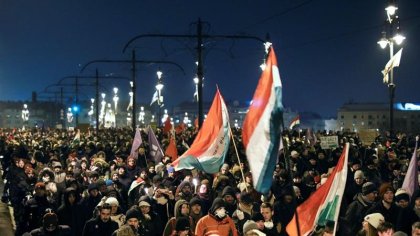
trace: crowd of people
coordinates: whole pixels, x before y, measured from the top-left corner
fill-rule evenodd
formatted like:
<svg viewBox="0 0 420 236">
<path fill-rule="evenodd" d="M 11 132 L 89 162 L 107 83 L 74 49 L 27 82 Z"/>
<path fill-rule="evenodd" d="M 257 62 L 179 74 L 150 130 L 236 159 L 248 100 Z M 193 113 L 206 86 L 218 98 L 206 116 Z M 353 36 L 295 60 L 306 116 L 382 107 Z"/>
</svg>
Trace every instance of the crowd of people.
<svg viewBox="0 0 420 236">
<path fill-rule="evenodd" d="M 75 139 L 77 131 L 36 129 L 30 130 L 12 130 L 0 129 L 0 154 L 5 186 L 1 201 L 12 206 L 17 235 L 118 235 L 144 235 L 148 236 L 203 235 L 287 235 L 286 227 L 295 213 L 295 209 L 323 184 L 337 163 L 346 142 L 350 144 L 348 177 L 337 226 L 330 220 L 314 229 L 314 235 L 333 235 L 335 229 L 338 235 L 420 235 L 420 193 L 416 192 L 411 195 L 401 187 L 415 146 L 416 138 L 403 134 L 378 136 L 374 143 L 365 144 L 360 140 L 357 133 L 319 132 L 312 137 L 301 137 L 300 132 L 284 131 L 284 148 L 280 153 L 273 175 L 273 183 L 269 193 L 262 195 L 253 188 L 252 177 L 241 142 L 241 130 L 233 129 L 233 138 L 239 149 L 237 155 L 232 143 L 224 163 L 217 174 L 210 174 L 196 169 L 175 171 L 172 165 L 173 157 L 165 156 L 157 163 L 151 158 L 146 133 L 142 131 L 142 144 L 137 151 L 138 155 L 130 155 L 134 135 L 131 129 L 107 129 L 83 132 Z M 196 134 L 194 127 L 175 134 L 178 153 L 183 153 L 193 141 Z M 340 138 L 338 148 L 321 149 L 319 136 L 336 135 Z M 169 144 L 169 135 L 157 128 L 156 135 L 164 150 Z"/>
</svg>

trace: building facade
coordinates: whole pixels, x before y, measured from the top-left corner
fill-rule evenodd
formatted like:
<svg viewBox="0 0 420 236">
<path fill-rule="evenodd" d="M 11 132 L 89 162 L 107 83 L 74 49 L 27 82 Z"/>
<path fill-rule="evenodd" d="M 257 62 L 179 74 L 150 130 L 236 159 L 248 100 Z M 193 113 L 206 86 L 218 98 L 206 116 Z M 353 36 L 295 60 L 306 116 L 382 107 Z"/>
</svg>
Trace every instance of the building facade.
<svg viewBox="0 0 420 236">
<path fill-rule="evenodd" d="M 389 105 L 382 103 L 348 103 L 339 108 L 337 118 L 337 130 L 358 131 L 368 129 L 375 129 L 381 132 L 389 130 L 390 125 L 389 110 Z M 409 133 L 416 133 L 420 132 L 420 107 L 412 103 L 396 103 L 394 106 L 394 130 Z"/>
</svg>

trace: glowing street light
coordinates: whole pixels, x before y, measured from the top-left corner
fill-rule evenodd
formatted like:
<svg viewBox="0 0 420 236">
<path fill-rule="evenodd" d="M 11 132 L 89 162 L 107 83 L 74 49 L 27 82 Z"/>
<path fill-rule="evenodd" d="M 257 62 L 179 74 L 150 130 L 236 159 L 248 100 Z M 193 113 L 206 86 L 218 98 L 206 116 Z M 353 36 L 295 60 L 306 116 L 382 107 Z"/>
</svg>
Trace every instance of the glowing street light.
<svg viewBox="0 0 420 236">
<path fill-rule="evenodd" d="M 389 45 L 390 60 L 392 60 L 394 56 L 394 44 L 401 45 L 405 38 L 400 32 L 400 24 L 398 15 L 396 14 L 396 10 L 398 9 L 396 4 L 396 0 L 390 0 L 388 5 L 385 9 L 387 14 L 387 18 L 384 30 L 382 31 L 382 35 L 381 39 L 377 42 L 383 50 Z M 389 112 L 389 121 L 390 125 L 389 129 L 392 136 L 393 133 L 394 121 L 394 107 L 393 107 L 395 95 L 395 86 L 393 72 L 393 66 L 391 65 L 389 72 L 385 72 L 384 77 L 384 83 L 388 86 L 389 90 L 390 97 Z"/>
<path fill-rule="evenodd" d="M 119 98 L 117 92 L 118 94 L 118 88 L 116 87 L 113 88 L 114 93 L 113 102 L 114 102 L 114 106 L 115 114 L 117 114 L 117 106 Z"/>
</svg>

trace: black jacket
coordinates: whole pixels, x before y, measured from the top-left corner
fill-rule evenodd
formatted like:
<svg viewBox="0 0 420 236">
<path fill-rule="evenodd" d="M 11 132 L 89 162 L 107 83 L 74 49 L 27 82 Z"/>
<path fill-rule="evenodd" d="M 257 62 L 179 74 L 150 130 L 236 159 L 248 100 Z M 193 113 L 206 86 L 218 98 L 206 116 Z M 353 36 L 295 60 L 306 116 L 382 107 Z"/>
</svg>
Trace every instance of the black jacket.
<svg viewBox="0 0 420 236">
<path fill-rule="evenodd" d="M 101 221 L 99 217 L 90 220 L 86 222 L 86 223 L 83 230 L 82 236 L 95 236 L 93 235 L 102 236 L 110 236 L 112 235 L 114 231 L 118 229 L 118 225 L 119 224 L 114 221 L 110 220 L 106 222 Z"/>
</svg>

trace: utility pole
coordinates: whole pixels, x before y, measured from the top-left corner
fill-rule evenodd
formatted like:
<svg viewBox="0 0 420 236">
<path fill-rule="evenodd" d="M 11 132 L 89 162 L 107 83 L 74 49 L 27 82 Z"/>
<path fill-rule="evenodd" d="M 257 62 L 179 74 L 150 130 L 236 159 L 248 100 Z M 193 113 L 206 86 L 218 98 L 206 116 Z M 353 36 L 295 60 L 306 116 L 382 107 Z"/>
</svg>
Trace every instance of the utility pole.
<svg viewBox="0 0 420 236">
<path fill-rule="evenodd" d="M 197 53 L 197 61 L 198 59 L 197 68 L 197 75 L 198 81 L 197 86 L 198 86 L 197 90 L 198 94 L 198 114 L 199 128 L 201 128 L 203 120 L 203 91 L 202 87 L 204 74 L 203 70 L 202 59 L 203 43 L 203 39 L 207 39 L 210 38 L 214 39 L 218 38 L 227 39 L 232 39 L 234 40 L 239 39 L 243 39 L 252 40 L 260 42 L 264 44 L 268 41 L 268 33 L 267 36 L 267 41 L 255 36 L 237 35 L 214 35 L 202 34 L 202 22 L 200 17 L 197 22 L 197 30 L 195 35 L 175 34 L 142 34 L 134 37 L 127 42 L 123 49 L 123 54 L 129 46 L 135 41 L 142 38 L 185 38 L 190 39 L 192 38 L 197 39 L 197 44 L 198 44 L 196 49 Z"/>
</svg>

